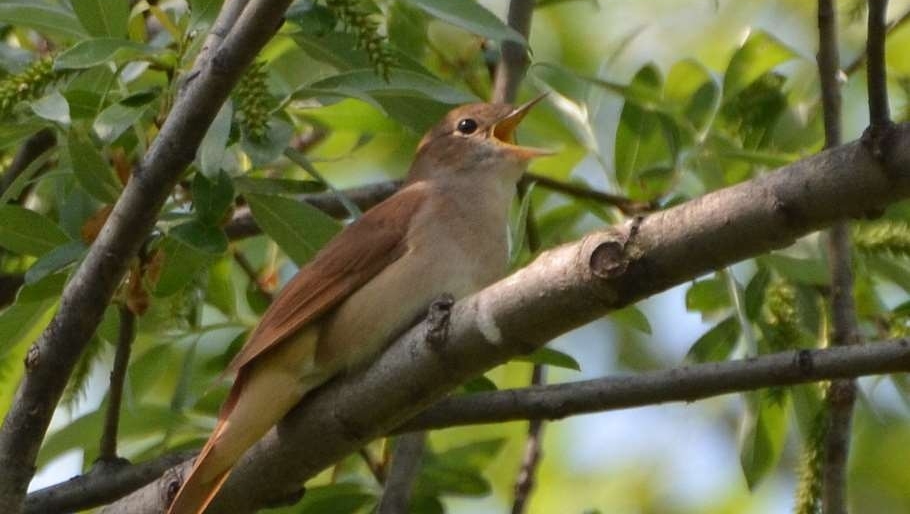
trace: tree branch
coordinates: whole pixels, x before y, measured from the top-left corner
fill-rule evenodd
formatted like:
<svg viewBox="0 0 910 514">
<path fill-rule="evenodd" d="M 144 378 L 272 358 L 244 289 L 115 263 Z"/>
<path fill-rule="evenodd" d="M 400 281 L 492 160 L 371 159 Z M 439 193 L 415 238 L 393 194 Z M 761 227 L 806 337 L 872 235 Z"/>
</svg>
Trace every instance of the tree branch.
<svg viewBox="0 0 910 514">
<path fill-rule="evenodd" d="M 882 129 L 890 124 L 890 117 L 887 86 L 887 79 L 885 57 L 885 45 L 887 32 L 886 23 L 887 0 L 869 0 L 867 47 L 867 73 L 868 95 L 870 114 L 870 124 L 873 129 Z"/>
<path fill-rule="evenodd" d="M 856 388 L 855 380 L 834 380 L 827 391 L 825 407 L 827 411 L 823 442 L 814 443 L 823 446 L 821 471 L 822 496 L 821 503 L 825 514 L 846 514 L 846 467 L 851 430 L 853 406 Z M 825 148 L 833 148 L 841 144 L 841 103 L 836 9 L 832 0 L 819 0 L 818 9 L 819 39 L 819 50 L 817 58 L 821 88 L 825 135 Z M 832 227 L 828 234 L 829 267 L 832 279 L 831 298 L 833 329 L 831 340 L 832 345 L 840 346 L 852 343 L 857 333 L 855 308 L 853 298 L 853 282 L 849 228 L 847 222 L 839 222 Z"/>
<path fill-rule="evenodd" d="M 862 52 L 848 65 L 843 70 L 844 74 L 851 75 L 860 69 L 866 62 L 867 55 L 866 52 Z M 910 22 L 910 10 L 908 10 L 900 17 L 887 26 L 886 34 L 889 35 L 901 27 L 908 22 Z"/>
<path fill-rule="evenodd" d="M 382 497 L 377 512 L 379 514 L 397 514 L 409 512 L 410 500 L 414 482 L 419 473 L 424 451 L 426 438 L 426 432 L 421 431 L 402 435 L 397 438 L 394 451 L 390 463 L 390 469 L 385 484 Z"/>
<path fill-rule="evenodd" d="M 215 23 L 216 27 L 231 28 L 220 45 L 204 49 L 189 75 L 173 108 L 148 152 L 126 186 L 98 238 L 64 290 L 58 311 L 37 342 L 30 348 L 25 363 L 25 373 L 0 430 L 0 511 L 11 514 L 20 513 L 28 484 L 33 475 L 37 452 L 54 410 L 75 364 L 98 325 L 105 309 L 125 273 L 129 259 L 135 255 L 155 223 L 161 208 L 180 175 L 194 158 L 203 135 L 244 70 L 278 27 L 289 0 L 254 0 L 241 12 L 242 0 L 228 1 Z"/>
<path fill-rule="evenodd" d="M 26 514 L 43 514 L 53 512 L 74 512 L 92 508 L 115 500 L 147 484 L 161 476 L 166 470 L 181 462 L 194 456 L 196 452 L 181 452 L 167 454 L 138 464 L 113 466 L 95 466 L 88 473 L 73 478 L 65 482 L 29 493 L 25 503 L 24 510 Z"/>
<path fill-rule="evenodd" d="M 514 486 L 514 498 L 511 514 L 521 514 L 525 512 L 530 494 L 534 487 L 536 470 L 542 457 L 541 449 L 542 443 L 543 419 L 535 418 L 529 421 L 528 436 L 525 446 L 525 451 L 518 477 Z M 544 387 L 544 367 L 537 363 L 533 368 L 531 383 L 531 387 Z"/>
<path fill-rule="evenodd" d="M 529 172 L 522 178 L 524 182 L 535 182 L 541 187 L 575 198 L 591 200 L 595 202 L 612 206 L 618 209 L 625 215 L 632 215 L 645 213 L 656 209 L 656 205 L 652 203 L 637 201 L 621 196 L 599 191 L 580 185 L 561 181 Z"/>
<path fill-rule="evenodd" d="M 521 389 L 484 392 L 448 398 L 434 405 L 394 431 L 402 432 L 532 419 L 561 419 L 569 416 L 675 402 L 691 402 L 727 394 L 839 378 L 851 378 L 867 375 L 910 371 L 910 341 L 902 339 L 893 341 L 814 350 L 789 351 L 732 361 L 715 362 L 625 376 L 612 376 L 598 379 Z"/>
<path fill-rule="evenodd" d="M 111 462 L 117 459 L 117 437 L 123 390 L 133 341 L 135 336 L 136 322 L 136 316 L 126 305 L 119 307 L 119 316 L 120 324 L 115 357 L 110 377 L 108 401 L 98 460 Z"/>
<path fill-rule="evenodd" d="M 528 46 L 512 41 L 503 41 L 501 45 L 501 59 L 496 69 L 491 101 L 505 103 L 514 103 L 517 96 L 517 92 L 528 65 Z M 535 2 L 534 0 L 510 0 L 507 18 L 507 24 L 528 39 Z"/>
<path fill-rule="evenodd" d="M 518 355 L 533 351 L 554 337 L 626 305 L 732 263 L 788 245 L 801 236 L 848 217 L 858 217 L 910 195 L 910 125 L 901 124 L 888 134 L 891 151 L 881 160 L 872 158 L 859 141 L 809 157 L 778 170 L 613 228 L 589 234 L 581 240 L 544 252 L 527 267 L 453 306 L 448 340 L 441 348 L 426 344 L 424 323 L 416 326 L 396 341 L 367 368 L 339 377 L 312 393 L 240 460 L 209 512 L 245 513 L 294 491 L 300 483 L 376 437 L 389 432 L 443 397 L 458 384 Z M 106 512 L 161 512 L 161 491 L 169 488 L 168 480 L 160 480 L 109 507 Z M 173 472 L 178 477 L 189 468 L 186 462 Z M 893 355 L 881 371 L 894 369 Z"/>
</svg>

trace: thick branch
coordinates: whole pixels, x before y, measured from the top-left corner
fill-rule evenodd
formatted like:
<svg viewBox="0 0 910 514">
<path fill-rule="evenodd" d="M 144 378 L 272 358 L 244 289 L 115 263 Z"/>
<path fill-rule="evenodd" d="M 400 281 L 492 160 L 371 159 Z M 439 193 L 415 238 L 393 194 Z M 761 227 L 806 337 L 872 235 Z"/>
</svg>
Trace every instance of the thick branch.
<svg viewBox="0 0 910 514">
<path fill-rule="evenodd" d="M 193 456 L 195 452 L 169 453 L 152 460 L 132 465 L 108 466 L 104 465 L 93 467 L 91 471 L 83 475 L 75 477 L 65 482 L 30 493 L 25 502 L 24 511 L 28 514 L 40 514 L 56 512 L 73 512 L 92 508 L 115 500 L 137 489 L 161 476 L 169 468 Z"/>
<path fill-rule="evenodd" d="M 26 371 L 0 431 L 0 511 L 12 514 L 20 512 L 28 483 L 32 477 L 38 449 L 59 399 L 75 364 L 98 325 L 104 311 L 126 270 L 128 260 L 134 256 L 154 225 L 165 199 L 181 174 L 194 157 L 203 135 L 244 70 L 278 27 L 289 0 L 253 0 L 241 14 L 236 7 L 244 2 L 235 0 L 227 3 L 215 24 L 216 27 L 231 27 L 222 43 L 204 52 L 188 75 L 188 80 L 156 139 L 125 188 L 98 238 L 64 290 L 58 312 L 39 339 L 30 349 L 25 363 Z"/>
<path fill-rule="evenodd" d="M 439 348 L 425 344 L 426 327 L 420 323 L 396 341 L 367 368 L 342 376 L 311 394 L 241 459 L 209 511 L 243 513 L 293 492 L 302 482 L 379 435 L 387 433 L 440 399 L 458 384 L 520 354 L 530 352 L 556 336 L 631 303 L 740 260 L 791 244 L 796 238 L 848 217 L 857 217 L 910 195 L 910 125 L 899 125 L 888 136 L 891 149 L 882 161 L 872 158 L 860 143 L 854 142 L 800 161 L 779 170 L 631 222 L 622 227 L 593 233 L 580 240 L 543 253 L 527 267 L 453 306 L 448 342 Z M 108 512 L 159 513 L 164 505 L 152 501 L 170 484 L 161 480 L 110 507 Z M 180 476 L 190 463 L 184 463 L 174 474 Z"/>
</svg>

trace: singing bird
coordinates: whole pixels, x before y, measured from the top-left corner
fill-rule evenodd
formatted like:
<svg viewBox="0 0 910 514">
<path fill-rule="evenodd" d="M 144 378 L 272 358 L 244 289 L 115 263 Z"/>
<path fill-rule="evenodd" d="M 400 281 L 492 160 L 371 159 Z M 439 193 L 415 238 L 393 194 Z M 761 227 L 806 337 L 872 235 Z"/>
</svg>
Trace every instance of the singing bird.
<svg viewBox="0 0 910 514">
<path fill-rule="evenodd" d="M 203 513 L 228 476 L 235 461 L 308 393 L 335 375 L 374 357 L 385 345 L 415 322 L 435 299 L 447 293 L 461 299 L 505 275 L 508 262 L 508 212 L 519 180 L 531 159 L 551 152 L 515 144 L 514 132 L 521 120 L 542 96 L 517 107 L 506 104 L 481 103 L 465 105 L 451 111 L 421 139 L 404 187 L 341 231 L 283 288 L 226 371 L 238 374 L 213 431 L 169 510 L 169 514 Z"/>
</svg>

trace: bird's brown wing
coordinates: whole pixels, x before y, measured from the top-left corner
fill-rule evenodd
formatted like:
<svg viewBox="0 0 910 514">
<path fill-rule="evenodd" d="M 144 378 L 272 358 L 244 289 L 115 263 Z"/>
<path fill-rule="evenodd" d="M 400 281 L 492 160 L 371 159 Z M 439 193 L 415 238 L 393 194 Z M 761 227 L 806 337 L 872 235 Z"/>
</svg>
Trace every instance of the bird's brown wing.
<svg viewBox="0 0 910 514">
<path fill-rule="evenodd" d="M 226 372 L 236 372 L 256 358 L 338 304 L 407 251 L 405 238 L 410 222 L 426 197 L 426 189 L 418 182 L 401 190 L 392 197 L 374 207 L 332 239 L 314 258 L 310 263 L 304 266 L 284 288 L 268 309 L 244 346 L 231 362 Z"/>
</svg>

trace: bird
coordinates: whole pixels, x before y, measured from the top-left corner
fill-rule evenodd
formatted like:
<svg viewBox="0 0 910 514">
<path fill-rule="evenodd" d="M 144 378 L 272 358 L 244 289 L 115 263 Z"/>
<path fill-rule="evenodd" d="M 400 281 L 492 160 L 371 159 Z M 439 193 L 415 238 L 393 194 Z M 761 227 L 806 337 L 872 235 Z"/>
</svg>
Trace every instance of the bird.
<svg viewBox="0 0 910 514">
<path fill-rule="evenodd" d="M 311 391 L 335 376 L 370 361 L 391 341 L 417 321 L 433 301 L 447 294 L 458 300 L 473 293 L 507 274 L 509 253 L 508 216 L 518 182 L 532 159 L 553 153 L 548 150 L 516 144 L 515 129 L 529 111 L 545 94 L 516 107 L 505 103 L 473 103 L 454 108 L 422 137 L 402 188 L 340 231 L 282 289 L 225 371 L 237 374 L 212 432 L 168 510 L 168 514 L 201 514 L 215 497 L 237 460 Z"/>
</svg>

